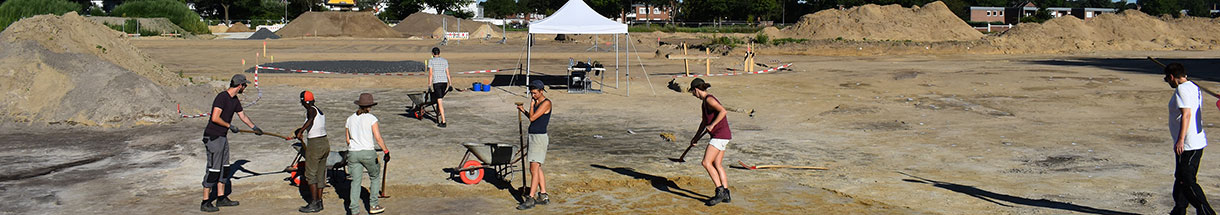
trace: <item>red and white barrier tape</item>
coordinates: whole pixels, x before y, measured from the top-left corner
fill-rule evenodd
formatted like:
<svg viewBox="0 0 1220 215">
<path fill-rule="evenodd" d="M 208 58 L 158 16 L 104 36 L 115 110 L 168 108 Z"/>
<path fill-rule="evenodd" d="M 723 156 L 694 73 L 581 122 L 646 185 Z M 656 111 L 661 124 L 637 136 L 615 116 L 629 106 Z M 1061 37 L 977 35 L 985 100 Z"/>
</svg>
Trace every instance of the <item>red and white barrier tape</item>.
<svg viewBox="0 0 1220 215">
<path fill-rule="evenodd" d="M 679 75 L 673 76 L 673 78 L 688 77 L 698 77 L 721 76 L 731 76 L 751 74 L 760 74 L 772 72 L 776 71 L 790 67 L 793 63 L 789 63 L 778 67 L 752 72 L 729 73 L 716 74 L 704 75 Z"/>
<path fill-rule="evenodd" d="M 290 69 L 270 67 L 264 66 L 255 66 L 259 69 L 264 69 L 293 72 L 302 73 L 329 74 L 336 74 L 357 75 L 380 76 L 424 76 L 428 74 L 424 73 L 356 73 L 334 72 L 325 71 L 309 70 Z M 504 70 L 478 70 L 480 71 L 475 71 L 459 72 L 455 74 L 469 74 L 490 73 L 494 73 L 499 72 Z"/>
<path fill-rule="evenodd" d="M 178 112 L 181 116 L 183 118 L 192 118 L 207 117 L 211 115 L 207 113 L 201 114 L 191 115 L 181 114 L 181 108 L 180 104 L 178 105 L 177 106 Z"/>
</svg>

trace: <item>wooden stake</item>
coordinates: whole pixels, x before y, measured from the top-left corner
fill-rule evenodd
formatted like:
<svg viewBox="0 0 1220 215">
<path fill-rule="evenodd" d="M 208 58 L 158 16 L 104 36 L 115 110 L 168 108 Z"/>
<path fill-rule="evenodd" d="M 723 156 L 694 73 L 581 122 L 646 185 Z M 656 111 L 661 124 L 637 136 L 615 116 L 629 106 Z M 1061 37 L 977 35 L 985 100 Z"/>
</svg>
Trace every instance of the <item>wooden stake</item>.
<svg viewBox="0 0 1220 215">
<path fill-rule="evenodd" d="M 689 61 L 685 59 L 684 60 L 683 59 L 684 63 L 685 72 L 687 76 L 690 76 L 689 63 Z M 682 44 L 683 52 L 684 55 L 688 55 L 687 48 L 687 43 L 683 42 Z"/>
<path fill-rule="evenodd" d="M 706 59 L 705 71 L 705 75 L 710 75 L 710 62 L 711 58 L 707 58 L 709 59 Z M 705 49 L 705 55 L 710 56 L 710 49 L 706 48 Z"/>
</svg>

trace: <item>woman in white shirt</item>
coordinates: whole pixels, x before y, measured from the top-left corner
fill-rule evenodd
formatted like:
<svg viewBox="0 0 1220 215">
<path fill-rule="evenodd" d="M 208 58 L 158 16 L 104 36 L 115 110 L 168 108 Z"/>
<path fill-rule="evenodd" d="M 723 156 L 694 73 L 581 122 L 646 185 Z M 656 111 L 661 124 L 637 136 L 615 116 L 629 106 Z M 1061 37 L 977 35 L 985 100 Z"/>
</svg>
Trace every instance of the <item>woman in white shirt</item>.
<svg viewBox="0 0 1220 215">
<path fill-rule="evenodd" d="M 369 93 L 362 93 L 354 103 L 360 108 L 352 115 L 347 118 L 345 126 L 346 130 L 346 141 L 348 148 L 346 163 L 348 174 L 352 176 L 351 187 L 349 194 L 349 211 L 354 214 L 358 214 L 360 210 L 361 183 L 363 176 L 358 175 L 366 170 L 371 181 L 369 191 L 375 195 L 370 195 L 369 204 L 369 213 L 375 214 L 384 212 L 384 208 L 379 205 L 377 195 L 382 187 L 381 180 L 381 161 L 375 153 L 374 142 L 383 149 L 385 160 L 388 161 L 390 157 L 389 150 L 385 145 L 379 130 L 378 119 L 370 113 L 372 107 L 377 104 Z"/>
</svg>

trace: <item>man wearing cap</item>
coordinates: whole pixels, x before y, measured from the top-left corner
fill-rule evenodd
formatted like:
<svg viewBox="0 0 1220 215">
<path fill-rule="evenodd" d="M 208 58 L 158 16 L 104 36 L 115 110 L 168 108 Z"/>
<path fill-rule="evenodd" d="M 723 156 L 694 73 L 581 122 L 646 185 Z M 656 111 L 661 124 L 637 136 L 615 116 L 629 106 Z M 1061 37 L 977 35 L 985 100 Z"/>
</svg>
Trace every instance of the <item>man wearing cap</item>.
<svg viewBox="0 0 1220 215">
<path fill-rule="evenodd" d="M 233 170 L 229 169 L 229 147 L 226 130 L 235 133 L 239 132 L 238 128 L 230 122 L 235 113 L 247 126 L 251 127 L 256 135 L 262 135 L 263 131 L 252 122 L 244 113 L 239 99 L 235 96 L 242 93 L 249 83 L 244 75 L 236 74 L 231 79 L 229 87 L 217 95 L 212 104 L 212 109 L 208 123 L 205 128 L 203 141 L 206 149 L 206 173 L 202 184 L 204 188 L 204 199 L 201 203 L 201 211 L 208 212 L 215 212 L 219 210 L 217 206 L 222 207 L 239 205 L 239 201 L 233 201 L 227 197 L 232 193 L 230 178 Z M 216 188 L 214 197 L 212 188 Z"/>
<path fill-rule="evenodd" d="M 308 194 L 309 203 L 305 206 L 301 207 L 298 211 L 304 213 L 315 213 L 323 210 L 322 193 L 326 177 L 326 161 L 330 151 L 330 146 L 325 129 L 326 120 L 325 115 L 319 108 L 315 106 L 315 98 L 312 92 L 308 91 L 302 91 L 300 95 L 301 99 L 301 105 L 306 109 L 306 119 L 303 125 L 295 130 L 294 135 L 299 140 L 305 140 L 304 152 L 305 156 L 304 173 L 305 183 L 300 185 L 308 187 Z"/>
<path fill-rule="evenodd" d="M 438 47 L 434 47 L 431 51 L 434 56 L 428 62 L 429 82 L 433 93 L 433 97 L 436 101 L 439 118 L 437 126 L 443 128 L 447 126 L 447 122 L 445 117 L 445 113 L 442 100 L 448 90 L 450 77 L 449 72 L 449 62 L 444 58 L 440 57 L 440 50 Z"/>
<path fill-rule="evenodd" d="M 546 157 L 546 153 L 549 143 L 549 137 L 547 134 L 547 128 L 551 117 L 552 103 L 544 94 L 545 90 L 543 82 L 539 80 L 534 80 L 527 86 L 530 90 L 532 100 L 530 104 L 531 108 L 528 110 L 518 104 L 517 108 L 521 113 L 529 117 L 530 123 L 528 131 L 528 146 L 526 159 L 530 166 L 531 184 L 529 187 L 529 192 L 522 196 L 523 201 L 517 207 L 518 210 L 524 210 L 533 208 L 535 204 L 544 205 L 549 203 L 549 196 L 546 190 L 546 180 L 541 166 L 544 162 Z"/>
</svg>

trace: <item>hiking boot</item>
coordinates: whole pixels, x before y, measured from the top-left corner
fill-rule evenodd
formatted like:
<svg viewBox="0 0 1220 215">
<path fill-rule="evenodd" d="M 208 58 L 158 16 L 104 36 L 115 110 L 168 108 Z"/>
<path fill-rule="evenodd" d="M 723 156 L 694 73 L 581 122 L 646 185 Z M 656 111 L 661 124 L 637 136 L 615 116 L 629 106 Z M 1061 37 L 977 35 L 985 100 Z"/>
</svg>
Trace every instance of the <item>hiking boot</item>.
<svg viewBox="0 0 1220 215">
<path fill-rule="evenodd" d="M 705 202 L 705 205 L 709 206 L 713 206 L 724 201 L 724 194 L 723 189 L 725 189 L 721 187 L 717 187 L 715 192 L 715 196 L 709 199 Z"/>
<path fill-rule="evenodd" d="M 724 193 L 724 198 L 723 202 L 726 203 L 730 203 L 731 201 L 731 197 L 729 189 L 726 188 L 728 187 L 724 187 L 723 191 Z"/>
<path fill-rule="evenodd" d="M 535 199 L 531 197 L 527 196 L 524 196 L 522 203 L 521 203 L 515 208 L 518 210 L 527 210 L 533 208 L 535 205 Z"/>
<path fill-rule="evenodd" d="M 441 122 L 443 123 L 439 123 L 438 126 L 438 127 L 443 128 L 447 127 L 447 123 Z"/>
<path fill-rule="evenodd" d="M 215 212 L 219 211 L 219 208 L 212 204 L 213 203 L 207 200 L 205 200 L 201 203 L 200 210 L 203 212 Z"/>
<path fill-rule="evenodd" d="M 302 213 L 314 213 L 322 211 L 321 202 L 312 202 L 307 205 L 299 208 L 298 211 Z"/>
<path fill-rule="evenodd" d="M 535 199 L 535 204 L 538 205 L 545 205 L 549 203 L 549 195 L 545 193 L 539 193 L 537 197 Z"/>
<path fill-rule="evenodd" d="M 386 210 L 381 206 L 377 206 L 370 208 L 369 213 L 372 214 L 379 214 L 384 212 Z"/>
<path fill-rule="evenodd" d="M 219 197 L 216 201 L 216 206 L 219 207 L 225 207 L 236 206 L 240 205 L 240 201 L 233 201 L 226 196 L 222 197 Z"/>
</svg>

